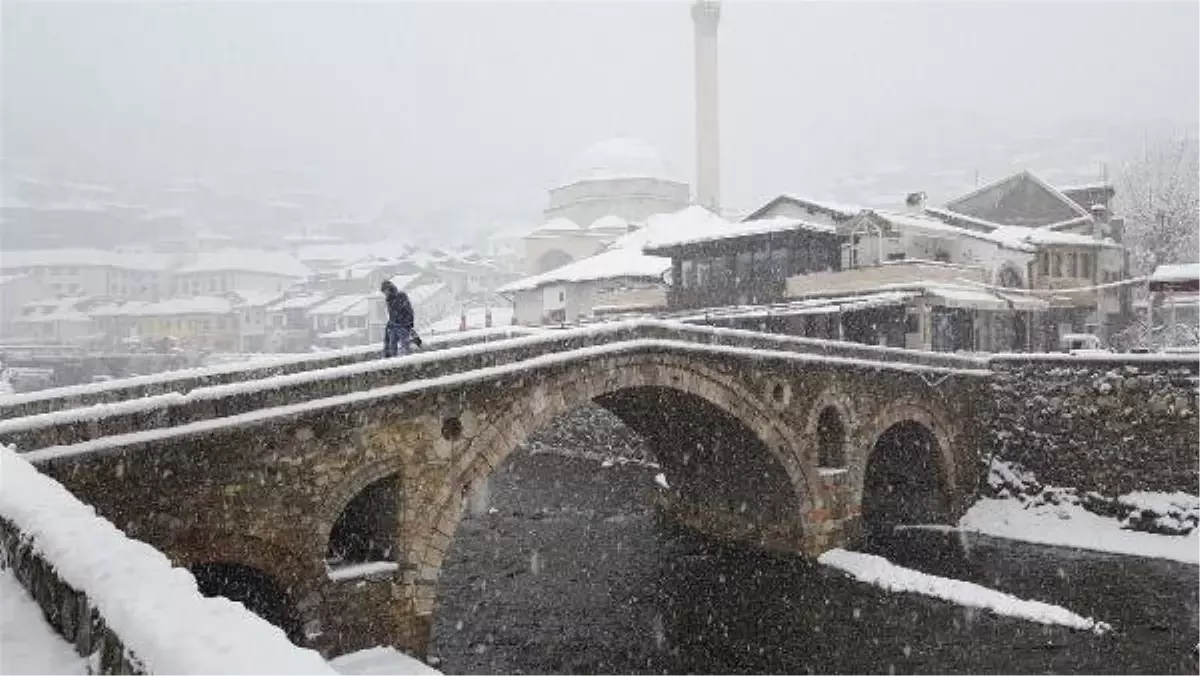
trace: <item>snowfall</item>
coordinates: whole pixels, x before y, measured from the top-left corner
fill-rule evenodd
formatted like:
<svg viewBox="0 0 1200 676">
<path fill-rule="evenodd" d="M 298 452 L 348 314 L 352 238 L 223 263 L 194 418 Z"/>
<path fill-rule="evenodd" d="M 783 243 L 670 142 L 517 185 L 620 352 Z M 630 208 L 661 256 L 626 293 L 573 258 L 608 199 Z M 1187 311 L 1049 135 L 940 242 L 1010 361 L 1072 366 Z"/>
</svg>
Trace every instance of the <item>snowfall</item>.
<svg viewBox="0 0 1200 676">
<path fill-rule="evenodd" d="M 1187 535 L 1159 535 L 1129 530 L 1129 523 L 1092 513 L 1075 503 L 1042 504 L 1035 500 L 1012 497 L 979 499 L 961 519 L 956 530 L 1027 542 L 1144 557 L 1160 558 L 1196 565 L 1200 564 L 1200 529 L 1193 528 Z M 882 557 L 836 548 L 821 555 L 818 562 L 862 582 L 891 592 L 917 594 L 1018 619 L 1100 634 L 1111 629 L 1104 619 L 1080 616 L 1069 609 L 1032 599 L 1024 599 L 970 582 L 932 575 L 896 565 Z M 40 610 L 9 569 L 0 569 L 0 674 L 33 673 L 88 674 L 89 660 L 78 656 L 71 645 L 51 630 Z M 436 674 L 441 673 L 391 647 L 378 647 L 337 657 L 329 662 L 330 669 L 339 674 Z M 1121 502 L 1162 512 L 1182 510 L 1191 515 L 1200 508 L 1200 499 L 1183 493 L 1163 494 L 1140 492 L 1120 497 Z M 666 477 L 660 473 L 653 478 L 657 485 L 667 487 Z"/>
</svg>

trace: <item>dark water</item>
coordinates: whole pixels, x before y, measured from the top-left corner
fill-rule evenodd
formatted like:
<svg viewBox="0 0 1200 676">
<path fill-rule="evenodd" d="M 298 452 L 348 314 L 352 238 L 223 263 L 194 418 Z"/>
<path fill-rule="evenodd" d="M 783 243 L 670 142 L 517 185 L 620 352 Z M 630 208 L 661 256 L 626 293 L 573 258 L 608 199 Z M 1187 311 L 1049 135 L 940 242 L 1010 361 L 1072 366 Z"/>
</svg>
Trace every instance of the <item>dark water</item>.
<svg viewBox="0 0 1200 676">
<path fill-rule="evenodd" d="M 1114 632 L 1101 636 L 1011 619 L 915 595 L 887 593 L 799 559 L 717 546 L 658 522 L 651 508 L 654 470 L 632 465 L 604 468 L 594 461 L 520 452 L 493 477 L 491 504 L 496 513 L 469 518 L 461 525 L 441 578 L 432 652 L 446 673 L 915 673 L 988 672 L 1196 673 L 1198 569 L 1194 566 L 1009 543 L 983 538 L 971 540 L 968 558 L 935 556 L 943 548 L 937 539 L 913 545 L 906 563 L 936 573 L 951 573 L 1022 597 L 1054 603 L 1113 624 Z"/>
</svg>

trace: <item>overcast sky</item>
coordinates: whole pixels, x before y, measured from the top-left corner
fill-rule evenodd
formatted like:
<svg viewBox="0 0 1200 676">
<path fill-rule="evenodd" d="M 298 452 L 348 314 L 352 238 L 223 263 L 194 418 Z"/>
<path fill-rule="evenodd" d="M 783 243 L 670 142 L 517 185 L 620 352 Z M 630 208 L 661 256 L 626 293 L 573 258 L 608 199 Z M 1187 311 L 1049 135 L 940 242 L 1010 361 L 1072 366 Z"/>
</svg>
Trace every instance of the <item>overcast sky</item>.
<svg viewBox="0 0 1200 676">
<path fill-rule="evenodd" d="M 386 195 L 419 212 L 462 209 L 464 204 L 498 213 L 543 206 L 544 190 L 562 178 L 573 157 L 588 144 L 618 134 L 641 137 L 656 145 L 679 176 L 691 181 L 693 160 L 692 29 L 687 2 L 328 2 L 88 3 L 5 2 L 2 10 L 4 158 L 30 159 L 98 179 L 227 176 L 237 172 L 289 171 L 293 182 L 358 201 Z M 917 154 L 952 171 L 985 150 L 1005 152 L 1005 130 L 1056 137 L 1055 125 L 1093 123 L 1137 128 L 1163 123 L 1194 130 L 1199 112 L 1200 2 L 766 2 L 726 1 L 720 29 L 723 180 L 727 204 L 743 210 L 780 191 L 811 193 L 866 172 L 903 172 Z"/>
</svg>

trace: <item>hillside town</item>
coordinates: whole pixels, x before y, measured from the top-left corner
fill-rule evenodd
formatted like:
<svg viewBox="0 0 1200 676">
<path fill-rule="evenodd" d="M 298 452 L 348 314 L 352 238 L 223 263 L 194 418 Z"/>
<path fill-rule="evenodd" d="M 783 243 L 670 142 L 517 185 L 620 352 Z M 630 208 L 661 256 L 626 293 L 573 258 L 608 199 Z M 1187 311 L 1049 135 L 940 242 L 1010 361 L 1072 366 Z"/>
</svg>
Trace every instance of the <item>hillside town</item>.
<svg viewBox="0 0 1200 676">
<path fill-rule="evenodd" d="M 832 203 L 795 194 L 781 195 L 739 217 L 692 203 L 689 185 L 670 178 L 658 151 L 645 141 L 616 137 L 583 150 L 549 194 L 543 222 L 520 237 L 492 240 L 484 250 L 420 248 L 391 240 L 363 243 L 306 228 L 268 249 L 247 236 L 198 231 L 185 243 L 176 237 L 107 249 L 66 247 L 6 248 L 0 260 L 0 349 L 18 390 L 139 373 L 105 371 L 106 366 L 55 377 L 52 366 L 85 354 L 174 356 L 174 365 L 246 358 L 250 355 L 306 352 L 380 343 L 388 319 L 379 285 L 389 280 L 412 301 L 418 332 L 435 334 L 506 325 L 561 327 L 646 316 L 875 345 L 958 353 L 1052 351 L 1074 348 L 1137 350 L 1195 347 L 1199 325 L 1196 264 L 1162 266 L 1147 276 L 1132 271 L 1120 196 L 1111 183 L 1056 187 L 1029 171 L 1004 176 L 941 205 L 930 204 L 919 190 L 891 209 Z M 155 215 L 86 201 L 89 192 L 38 184 L 37 192 L 18 193 L 24 206 L 5 209 L 5 227 L 38 234 L 43 242 L 83 242 L 100 216 L 134 224 Z"/>
</svg>

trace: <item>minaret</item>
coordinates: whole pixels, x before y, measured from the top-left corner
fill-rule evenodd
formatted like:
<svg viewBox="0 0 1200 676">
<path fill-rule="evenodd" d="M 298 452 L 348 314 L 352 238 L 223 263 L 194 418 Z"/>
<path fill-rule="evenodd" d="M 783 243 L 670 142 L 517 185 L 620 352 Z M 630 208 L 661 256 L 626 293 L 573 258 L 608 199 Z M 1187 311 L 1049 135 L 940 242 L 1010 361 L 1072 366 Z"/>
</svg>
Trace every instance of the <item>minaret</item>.
<svg viewBox="0 0 1200 676">
<path fill-rule="evenodd" d="M 720 0 L 695 0 L 692 7 L 695 36 L 696 154 L 696 190 L 697 202 L 715 213 L 720 213 L 720 162 L 719 143 L 718 48 L 717 37 L 720 14 Z"/>
</svg>

